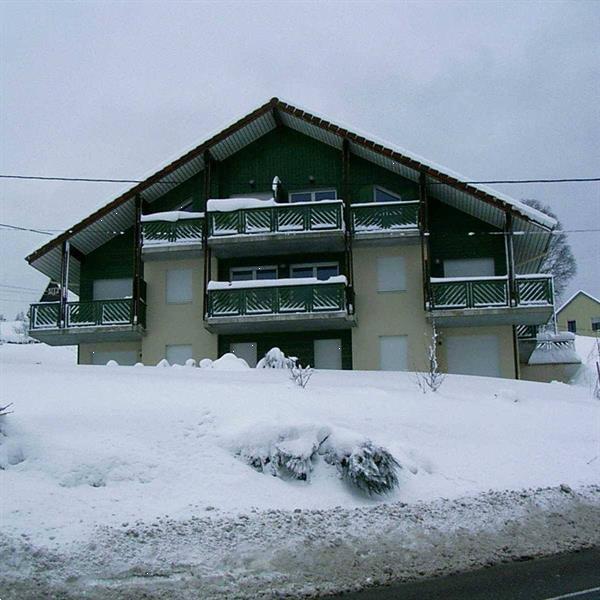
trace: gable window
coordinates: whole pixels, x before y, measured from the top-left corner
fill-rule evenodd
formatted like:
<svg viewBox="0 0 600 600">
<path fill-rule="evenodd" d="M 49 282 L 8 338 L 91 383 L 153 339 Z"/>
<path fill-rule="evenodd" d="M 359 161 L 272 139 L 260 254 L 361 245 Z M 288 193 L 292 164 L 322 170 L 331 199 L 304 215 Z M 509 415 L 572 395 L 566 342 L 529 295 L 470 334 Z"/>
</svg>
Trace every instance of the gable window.
<svg viewBox="0 0 600 600">
<path fill-rule="evenodd" d="M 192 302 L 192 269 L 170 269 L 166 271 L 166 302 L 169 304 L 180 304 Z"/>
<path fill-rule="evenodd" d="M 315 278 L 323 281 L 335 276 L 339 275 L 339 265 L 336 263 L 307 263 L 305 264 L 295 264 L 291 266 L 290 273 L 291 278 Z"/>
<path fill-rule="evenodd" d="M 591 320 L 591 327 L 592 331 L 600 331 L 600 317 L 592 317 Z"/>
<path fill-rule="evenodd" d="M 274 279 L 278 279 L 278 270 L 277 266 L 269 265 L 267 266 L 234 267 L 230 269 L 230 281 L 268 280 Z"/>
<path fill-rule="evenodd" d="M 373 200 L 376 202 L 397 202 L 402 200 L 401 195 L 390 191 L 382 187 L 376 186 L 374 188 Z"/>
<path fill-rule="evenodd" d="M 406 274 L 404 257 L 400 256 L 385 256 L 377 258 L 377 279 L 378 285 L 377 289 L 379 292 L 398 291 L 402 291 L 406 290 Z"/>
<path fill-rule="evenodd" d="M 317 190 L 303 191 L 291 192 L 289 195 L 289 199 L 291 203 L 304 202 L 311 202 L 327 200 L 333 200 L 337 199 L 337 193 L 335 189 L 331 189 L 327 190 Z"/>
<path fill-rule="evenodd" d="M 576 320 L 568 320 L 567 323 L 567 327 L 568 331 L 572 333 L 576 333 L 577 329 L 576 322 Z"/>
</svg>

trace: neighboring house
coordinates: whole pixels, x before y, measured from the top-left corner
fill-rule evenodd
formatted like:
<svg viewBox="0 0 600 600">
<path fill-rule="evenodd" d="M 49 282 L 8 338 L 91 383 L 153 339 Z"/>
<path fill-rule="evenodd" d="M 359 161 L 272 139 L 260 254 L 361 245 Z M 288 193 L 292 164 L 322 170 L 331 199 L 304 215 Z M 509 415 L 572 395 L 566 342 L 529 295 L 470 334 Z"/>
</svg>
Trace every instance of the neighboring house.
<svg viewBox="0 0 600 600">
<path fill-rule="evenodd" d="M 560 331 L 567 331 L 578 335 L 589 336 L 596 336 L 600 335 L 600 300 L 582 290 L 580 290 L 574 294 L 558 309 L 556 314 L 557 326 Z"/>
<path fill-rule="evenodd" d="M 253 365 L 273 346 L 318 368 L 425 370 L 432 323 L 438 324 L 440 365 L 446 372 L 519 377 L 517 329 L 546 323 L 554 313 L 552 277 L 537 273 L 556 223 L 553 219 L 523 204 L 384 143 L 356 133 L 275 98 L 178 159 L 26 257 L 31 265 L 62 285 L 61 300 L 31 306 L 31 335 L 50 344 L 79 344 L 79 363 L 156 363 L 165 357 L 172 364 L 234 352 Z M 67 302 L 67 289 L 78 294 L 80 302 Z"/>
</svg>

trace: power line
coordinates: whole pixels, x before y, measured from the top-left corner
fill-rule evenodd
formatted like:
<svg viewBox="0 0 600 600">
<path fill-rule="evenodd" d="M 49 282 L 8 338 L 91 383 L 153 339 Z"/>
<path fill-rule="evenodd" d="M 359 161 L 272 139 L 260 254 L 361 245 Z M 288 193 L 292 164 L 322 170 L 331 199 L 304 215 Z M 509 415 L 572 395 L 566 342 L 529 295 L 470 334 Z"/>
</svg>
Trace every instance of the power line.
<svg viewBox="0 0 600 600">
<path fill-rule="evenodd" d="M 45 235 L 53 235 L 53 233 L 51 232 L 17 226 L 9 224 L 0 223 L 0 227 L 6 228 L 14 230 L 32 232 Z"/>
<path fill-rule="evenodd" d="M 0 288 L 10 288 L 16 290 L 23 291 L 27 291 L 38 292 L 41 291 L 37 288 L 33 288 L 21 286 L 15 286 L 13 285 L 0 283 Z"/>
<path fill-rule="evenodd" d="M 45 176 L 0 174 L 0 178 L 6 179 L 48 181 L 79 182 L 102 183 L 123 183 L 138 184 L 143 183 L 147 180 L 129 179 L 95 178 L 79 177 Z M 460 182 L 467 184 L 532 184 L 563 183 L 600 182 L 600 177 L 590 177 L 588 178 L 556 178 L 534 179 L 514 179 L 492 180 L 475 180 Z M 162 180 L 159 183 L 180 185 L 183 182 L 177 181 Z M 430 185 L 447 185 L 442 182 L 429 182 Z"/>
</svg>

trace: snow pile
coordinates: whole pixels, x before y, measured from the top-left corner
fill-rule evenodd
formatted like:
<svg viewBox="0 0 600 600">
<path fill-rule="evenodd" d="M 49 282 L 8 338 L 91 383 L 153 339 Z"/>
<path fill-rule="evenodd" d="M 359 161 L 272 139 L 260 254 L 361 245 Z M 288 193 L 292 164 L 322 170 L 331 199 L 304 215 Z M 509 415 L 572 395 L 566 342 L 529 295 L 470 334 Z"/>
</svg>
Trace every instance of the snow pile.
<svg viewBox="0 0 600 600">
<path fill-rule="evenodd" d="M 556 333 L 549 332 L 538 334 L 535 348 L 529 359 L 528 364 L 532 365 L 537 364 L 580 364 L 582 361 L 576 351 L 574 342 L 576 338 L 574 334 L 566 332 Z"/>
<path fill-rule="evenodd" d="M 262 359 L 258 361 L 256 368 L 261 369 L 265 368 L 272 369 L 289 369 L 295 366 L 297 362 L 297 357 L 288 357 L 277 347 L 275 347 L 270 349 Z"/>
<path fill-rule="evenodd" d="M 250 369 L 249 364 L 243 359 L 238 357 L 232 353 L 226 353 L 218 359 L 213 361 L 210 359 L 202 359 L 200 362 L 200 367 L 205 369 L 208 368 L 217 370 L 232 371 L 242 371 Z"/>
<path fill-rule="evenodd" d="M 575 342 L 576 351 L 582 360 L 582 364 L 573 378 L 572 383 L 589 388 L 593 390 L 598 381 L 598 377 L 596 363 L 600 361 L 600 344 L 597 337 L 575 335 Z"/>
<path fill-rule="evenodd" d="M 141 216 L 141 222 L 176 222 L 180 220 L 200 219 L 204 217 L 204 213 L 200 212 L 178 211 L 166 211 L 164 212 L 154 213 Z"/>
<path fill-rule="evenodd" d="M 274 200 L 267 200 L 255 198 L 232 198 L 228 199 L 209 199 L 207 203 L 207 212 L 227 212 L 236 211 L 242 209 L 262 208 L 267 207 L 278 206 L 278 203 Z"/>
<path fill-rule="evenodd" d="M 0 321 L 0 343 L 24 344 L 37 343 L 37 341 L 28 335 L 28 324 L 24 321 Z"/>
</svg>

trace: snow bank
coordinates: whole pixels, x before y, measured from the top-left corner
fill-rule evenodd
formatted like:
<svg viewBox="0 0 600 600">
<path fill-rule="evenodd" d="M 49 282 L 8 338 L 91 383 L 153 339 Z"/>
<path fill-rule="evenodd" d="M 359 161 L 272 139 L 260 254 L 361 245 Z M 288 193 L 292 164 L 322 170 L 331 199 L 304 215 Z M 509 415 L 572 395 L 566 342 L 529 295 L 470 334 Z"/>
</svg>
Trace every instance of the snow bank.
<svg viewBox="0 0 600 600">
<path fill-rule="evenodd" d="M 242 371 L 250 369 L 248 363 L 243 359 L 238 357 L 232 353 L 226 353 L 218 359 L 212 362 L 210 366 L 211 369 L 230 371 Z"/>
<path fill-rule="evenodd" d="M 228 199 L 209 199 L 207 203 L 207 212 L 228 212 L 242 209 L 261 208 L 275 206 L 279 204 L 274 200 L 266 200 L 255 198 L 232 198 Z"/>
<path fill-rule="evenodd" d="M 29 336 L 27 330 L 27 324 L 22 321 L 0 321 L 0 343 L 25 344 L 37 343 L 38 342 Z"/>
</svg>

